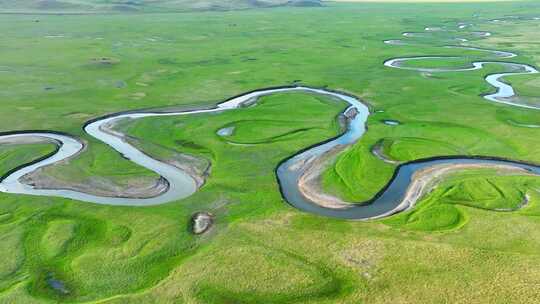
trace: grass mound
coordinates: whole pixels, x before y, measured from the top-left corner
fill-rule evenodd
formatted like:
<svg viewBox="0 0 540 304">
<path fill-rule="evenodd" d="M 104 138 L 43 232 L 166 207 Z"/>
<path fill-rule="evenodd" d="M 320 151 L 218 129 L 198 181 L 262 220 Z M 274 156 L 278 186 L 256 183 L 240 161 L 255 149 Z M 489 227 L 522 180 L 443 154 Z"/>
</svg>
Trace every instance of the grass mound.
<svg viewBox="0 0 540 304">
<path fill-rule="evenodd" d="M 386 138 L 382 140 L 381 145 L 383 153 L 391 158 L 391 159 L 401 161 L 406 161 L 420 158 L 424 158 L 435 155 L 453 155 L 462 153 L 463 150 L 459 147 L 453 144 L 432 139 L 409 137 L 401 137 L 399 138 Z"/>
<path fill-rule="evenodd" d="M 467 222 L 466 210 L 458 206 L 470 207 L 487 211 L 518 211 L 528 203 L 527 193 L 537 192 L 540 187 L 540 179 L 536 176 L 513 174 L 502 174 L 496 170 L 482 169 L 474 169 L 452 174 L 444 179 L 434 190 L 418 202 L 415 208 L 410 211 L 403 213 L 386 220 L 389 225 L 413 230 L 432 231 L 439 231 L 459 228 Z"/>
<path fill-rule="evenodd" d="M 424 208 L 412 214 L 405 222 L 401 223 L 406 229 L 426 231 L 438 231 L 454 229 L 460 226 L 464 223 L 465 219 L 462 213 L 455 207 L 451 205 L 435 205 L 433 206 Z"/>
<path fill-rule="evenodd" d="M 439 201 L 443 203 L 457 204 L 489 210 L 516 210 L 523 206 L 527 199 L 526 196 L 529 191 L 537 191 L 540 181 L 538 177 L 533 175 L 503 174 L 495 170 L 472 170 L 452 175 L 445 180 L 440 186 L 438 190 L 440 194 Z"/>
</svg>

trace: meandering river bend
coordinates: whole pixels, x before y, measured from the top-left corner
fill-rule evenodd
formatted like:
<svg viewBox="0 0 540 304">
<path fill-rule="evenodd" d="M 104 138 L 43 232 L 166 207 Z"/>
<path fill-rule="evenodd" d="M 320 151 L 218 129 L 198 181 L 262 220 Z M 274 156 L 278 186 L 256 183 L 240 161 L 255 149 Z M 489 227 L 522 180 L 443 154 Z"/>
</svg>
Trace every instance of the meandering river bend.
<svg viewBox="0 0 540 304">
<path fill-rule="evenodd" d="M 122 119 L 138 119 L 147 117 L 176 116 L 226 111 L 238 108 L 263 96 L 283 92 L 304 92 L 333 97 L 348 103 L 349 107 L 345 112 L 354 111 L 355 115 L 349 118 L 346 131 L 340 136 L 307 149 L 280 163 L 276 170 L 277 179 L 284 199 L 291 205 L 304 211 L 326 216 L 347 219 L 369 219 L 385 217 L 412 207 L 415 203 L 405 199 L 415 173 L 426 168 L 438 165 L 469 164 L 477 164 L 485 166 L 502 166 L 511 167 L 533 174 L 540 174 L 540 166 L 508 160 L 483 158 L 449 157 L 416 161 L 400 165 L 388 185 L 369 201 L 338 208 L 331 208 L 312 201 L 302 191 L 298 184 L 301 178 L 312 163 L 336 147 L 345 147 L 358 141 L 366 131 L 366 121 L 370 110 L 357 98 L 345 93 L 325 89 L 302 86 L 289 86 L 285 87 L 262 89 L 243 94 L 220 103 L 215 108 L 163 113 L 159 112 L 135 111 L 110 115 L 90 121 L 83 127 L 86 133 L 109 146 L 133 162 L 155 172 L 164 178 L 168 185 L 167 189 L 158 196 L 147 198 L 107 197 L 67 189 L 40 189 L 20 181 L 22 177 L 39 169 L 76 156 L 85 148 L 82 141 L 69 135 L 52 132 L 22 132 L 6 133 L 0 136 L 0 141 L 7 141 L 25 138 L 44 138 L 57 144 L 58 150 L 54 154 L 29 164 L 23 165 L 2 178 L 0 185 L 0 192 L 44 196 L 55 196 L 99 204 L 137 206 L 145 206 L 161 204 L 186 198 L 197 191 L 197 183 L 186 171 L 151 157 L 127 142 L 123 134 L 107 128 Z M 471 67 L 460 69 L 435 69 L 407 67 L 403 65 L 406 61 L 445 58 L 452 57 L 433 57 L 423 56 L 410 58 L 396 58 L 386 61 L 383 65 L 393 68 L 413 70 L 421 72 L 450 72 L 478 70 L 489 64 L 499 64 L 513 71 L 486 76 L 485 80 L 496 89 L 495 93 L 483 96 L 488 101 L 532 109 L 539 108 L 512 102 L 515 92 L 511 85 L 503 82 L 502 78 L 511 75 L 530 73 L 539 73 L 533 66 L 511 62 L 483 61 L 473 62 Z M 487 50 L 469 47 L 462 47 L 490 52 L 501 58 L 512 58 L 516 55 L 510 52 Z M 406 33 L 408 37 L 415 34 Z"/>
</svg>

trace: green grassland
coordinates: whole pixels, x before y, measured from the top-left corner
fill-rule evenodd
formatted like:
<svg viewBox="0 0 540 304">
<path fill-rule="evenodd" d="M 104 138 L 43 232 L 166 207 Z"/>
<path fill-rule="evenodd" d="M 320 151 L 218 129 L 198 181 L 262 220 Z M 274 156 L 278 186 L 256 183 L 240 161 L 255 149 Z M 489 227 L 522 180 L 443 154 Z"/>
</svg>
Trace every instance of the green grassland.
<svg viewBox="0 0 540 304">
<path fill-rule="evenodd" d="M 540 193 L 540 182 L 538 178 L 524 175 L 509 175 L 493 170 L 467 170 L 449 176 L 419 203 L 419 207 L 389 219 L 386 223 L 415 230 L 434 231 L 459 228 L 466 222 L 467 218 L 464 207 L 503 212 L 518 211 L 522 208 L 526 208 L 531 195 L 535 200 Z"/>
<path fill-rule="evenodd" d="M 6 174 L 11 170 L 19 166 L 36 160 L 40 158 L 56 151 L 55 145 L 51 143 L 49 144 L 44 143 L 40 144 L 6 144 L 0 145 L 0 176 L 4 176 Z"/>
<path fill-rule="evenodd" d="M 435 59 L 411 60 L 403 63 L 399 66 L 407 67 L 422 68 L 435 69 L 439 69 L 452 68 L 450 69 L 459 68 L 457 69 L 467 68 L 471 67 L 470 63 L 470 59 L 466 58 L 433 58 Z"/>
<path fill-rule="evenodd" d="M 334 1 L 308 0 L 230 0 L 223 1 L 217 0 L 20 0 L 16 1 L 2 0 L 0 3 L 0 13 L 41 13 L 54 14 L 59 13 L 63 14 L 116 13 L 182 12 L 197 11 L 223 11 L 279 7 L 283 6 L 304 7 L 322 6 L 328 4 L 332 5 Z M 395 0 L 391 1 L 387 0 L 361 0 L 357 2 L 392 2 L 397 3 L 401 2 L 412 3 L 416 2 L 420 3 L 425 2 L 486 2 L 509 1 L 517 1 L 515 0 Z"/>
<path fill-rule="evenodd" d="M 194 195 L 181 201 L 145 208 L 104 206 L 58 198 L 0 194 L 0 253 L 0 303 L 428 303 L 536 303 L 540 293 L 535 285 L 540 278 L 540 187 L 538 178 L 521 175 L 501 175 L 491 170 L 474 170 L 453 174 L 419 202 L 415 209 L 385 220 L 366 222 L 342 221 L 299 212 L 283 202 L 273 172 L 278 162 L 303 148 L 338 134 L 342 129 L 336 118 L 346 105 L 331 99 L 302 93 L 289 93 L 263 97 L 258 105 L 216 114 L 144 119 L 119 125 L 120 129 L 138 138 L 147 153 L 161 158 L 177 152 L 189 154 L 211 162 L 211 173 L 205 185 Z M 540 6 L 534 2 L 485 4 L 327 4 L 322 8 L 286 8 L 206 13 L 56 16 L 42 15 L 3 15 L 0 24 L 3 46 L 0 50 L 1 130 L 52 129 L 83 137 L 89 149 L 69 164 L 47 169 L 46 173 L 66 180 L 97 176 L 122 184 L 138 178 L 155 178 L 155 174 L 134 165 L 104 145 L 85 135 L 81 126 L 86 120 L 113 112 L 140 108 L 209 106 L 234 95 L 257 88 L 296 83 L 342 90 L 359 96 L 373 108 L 363 140 L 343 153 L 324 175 L 324 188 L 352 201 L 370 198 L 389 180 L 395 167 L 372 156 L 371 147 L 381 141 L 385 154 L 399 162 L 440 155 L 490 155 L 540 163 L 540 129 L 515 125 L 540 123 L 537 112 L 490 103 L 478 96 L 491 90 L 482 77 L 502 70 L 500 66 L 488 66 L 483 70 L 429 75 L 381 66 L 387 58 L 424 55 L 469 56 L 471 60 L 490 56 L 480 52 L 440 48 L 460 32 L 479 46 L 518 52 L 513 61 L 532 64 L 540 62 L 535 34 L 540 21 L 516 20 L 498 24 L 487 21 L 504 15 L 540 16 Z M 476 24 L 471 30 L 489 30 L 495 34 L 484 41 L 460 31 L 407 39 L 422 46 L 395 46 L 383 44 L 384 39 L 400 38 L 403 31 L 422 31 L 425 26 L 453 26 L 462 21 Z M 1 146 L 2 172 L 55 150 L 53 145 Z M 216 226 L 204 236 L 194 236 L 188 231 L 191 213 L 206 210 L 216 215 Z M 534 76 L 511 78 L 520 94 L 536 97 Z M 235 127 L 232 136 L 220 136 L 215 133 L 224 127 Z M 468 61 L 431 62 L 457 68 Z M 51 288 L 51 281 L 62 281 L 66 292 Z M 527 206 L 516 211 L 497 211 L 518 207 L 527 196 Z M 391 118 L 403 123 L 392 127 L 381 122 Z"/>
<path fill-rule="evenodd" d="M 237 10 L 255 8 L 263 8 L 285 6 L 321 6 L 320 0 L 295 0 L 291 1 L 279 0 L 257 0 L 253 1 L 243 0 L 230 0 L 226 1 L 208 0 L 197 1 L 195 0 L 28 0 L 8 1 L 4 0 L 0 2 L 0 13 L 64 13 L 70 14 L 93 13 L 113 13 L 168 12 L 203 11 L 207 11 L 211 10 L 218 11 Z"/>
</svg>

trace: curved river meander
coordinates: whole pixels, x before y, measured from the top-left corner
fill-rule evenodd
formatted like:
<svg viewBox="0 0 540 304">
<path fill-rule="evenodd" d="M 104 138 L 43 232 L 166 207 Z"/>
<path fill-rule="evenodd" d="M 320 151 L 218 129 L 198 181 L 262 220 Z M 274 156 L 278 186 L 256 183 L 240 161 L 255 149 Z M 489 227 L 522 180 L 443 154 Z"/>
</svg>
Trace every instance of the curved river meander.
<svg viewBox="0 0 540 304">
<path fill-rule="evenodd" d="M 422 169 L 436 165 L 461 164 L 504 165 L 527 170 L 528 172 L 540 175 L 540 166 L 507 160 L 482 158 L 448 157 L 416 161 L 399 166 L 390 182 L 370 201 L 350 205 L 344 208 L 330 208 L 314 203 L 303 194 L 299 186 L 299 181 L 311 163 L 337 146 L 344 147 L 357 142 L 366 131 L 366 121 L 370 110 L 356 97 L 340 92 L 302 86 L 289 86 L 256 90 L 230 99 L 218 104 L 215 108 L 173 112 L 159 112 L 135 111 L 111 115 L 88 122 L 84 127 L 86 133 L 111 147 L 133 162 L 157 173 L 167 181 L 168 187 L 164 192 L 157 196 L 150 198 L 105 197 L 72 190 L 58 189 L 40 189 L 20 181 L 22 177 L 39 169 L 76 156 L 85 148 L 83 142 L 69 135 L 53 132 L 15 132 L 0 136 L 1 141 L 11 141 L 24 138 L 43 138 L 54 141 L 58 145 L 58 149 L 54 154 L 29 164 L 20 167 L 3 177 L 0 183 L 0 191 L 8 193 L 61 197 L 99 204 L 137 206 L 146 206 L 166 203 L 188 197 L 197 191 L 197 183 L 190 175 L 181 169 L 151 157 L 127 142 L 122 134 L 111 130 L 110 126 L 121 119 L 138 119 L 148 117 L 189 115 L 225 111 L 238 108 L 263 96 L 283 92 L 304 92 L 333 97 L 349 104 L 348 112 L 355 108 L 356 115 L 348 120 L 347 130 L 340 136 L 307 149 L 280 163 L 276 170 L 276 174 L 282 195 L 289 204 L 301 210 L 321 215 L 346 219 L 368 219 L 384 217 L 412 207 L 415 202 L 405 202 L 404 198 L 412 181 L 413 174 Z M 488 101 L 537 110 L 538 107 L 520 104 L 511 100 L 516 97 L 513 87 L 500 79 L 511 74 L 539 73 L 533 66 L 509 62 L 487 61 L 473 62 L 471 67 L 459 69 L 443 69 L 413 68 L 402 65 L 407 61 L 453 57 L 424 57 L 390 59 L 383 64 L 387 67 L 425 72 L 455 72 L 481 69 L 487 64 L 498 64 L 513 71 L 486 76 L 485 80 L 497 89 L 495 93 L 483 96 Z M 500 58 L 509 58 L 517 56 L 508 52 L 488 50 L 462 46 L 448 46 L 489 52 Z"/>
</svg>

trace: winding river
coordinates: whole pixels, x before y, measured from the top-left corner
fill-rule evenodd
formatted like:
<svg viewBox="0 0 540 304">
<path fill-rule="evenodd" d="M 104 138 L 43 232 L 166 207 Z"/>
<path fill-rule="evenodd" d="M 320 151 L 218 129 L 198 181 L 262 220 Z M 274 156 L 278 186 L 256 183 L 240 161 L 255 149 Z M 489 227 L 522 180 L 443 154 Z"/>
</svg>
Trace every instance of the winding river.
<svg viewBox="0 0 540 304">
<path fill-rule="evenodd" d="M 190 115 L 225 111 L 239 108 L 243 105 L 255 101 L 262 96 L 284 92 L 304 92 L 332 97 L 348 103 L 349 107 L 344 113 L 355 113 L 349 116 L 347 130 L 340 136 L 309 148 L 280 163 L 276 170 L 276 174 L 282 195 L 289 204 L 304 211 L 326 216 L 347 219 L 369 219 L 385 217 L 412 207 L 415 201 L 406 200 L 407 192 L 413 179 L 413 175 L 423 169 L 438 165 L 471 164 L 512 167 L 523 172 L 540 175 L 540 167 L 534 165 L 502 159 L 451 157 L 415 161 L 400 165 L 389 183 L 371 200 L 338 208 L 326 207 L 307 198 L 299 186 L 299 182 L 312 163 L 336 147 L 346 147 L 358 141 L 366 131 L 366 120 L 370 113 L 368 107 L 355 97 L 341 92 L 303 86 L 288 86 L 275 88 L 260 89 L 237 96 L 220 103 L 215 108 L 172 112 L 133 111 L 115 114 L 92 120 L 85 124 L 84 131 L 89 135 L 106 144 L 126 158 L 139 165 L 155 172 L 164 178 L 168 185 L 166 190 L 159 195 L 149 198 L 105 197 L 72 190 L 58 189 L 40 189 L 20 181 L 22 177 L 39 169 L 77 156 L 85 147 L 82 141 L 69 135 L 52 132 L 16 132 L 0 136 L 0 141 L 13 141 L 26 138 L 44 138 L 57 144 L 58 150 L 54 154 L 29 164 L 23 165 L 2 178 L 0 184 L 0 191 L 7 193 L 60 197 L 100 204 L 134 206 L 145 206 L 161 204 L 186 198 L 197 191 L 197 183 L 188 173 L 181 169 L 151 157 L 127 142 L 123 134 L 112 130 L 111 126 L 121 120 L 151 117 Z M 383 64 L 388 67 L 428 72 L 468 71 L 480 69 L 487 64 L 499 64 L 514 71 L 486 76 L 486 81 L 497 89 L 495 93 L 484 96 L 485 100 L 516 106 L 537 109 L 536 107 L 514 103 L 508 99 L 516 96 L 512 86 L 501 81 L 502 76 L 539 72 L 533 67 L 516 63 L 488 61 L 473 62 L 471 67 L 462 69 L 436 69 L 410 68 L 402 65 L 405 61 L 453 57 L 425 57 L 390 59 Z M 508 58 L 515 57 L 513 53 L 466 47 L 471 49 L 491 52 L 499 57 Z"/>
<path fill-rule="evenodd" d="M 514 88 L 509 84 L 502 81 L 502 78 L 512 75 L 535 74 L 540 72 L 537 69 L 529 65 L 509 62 L 489 61 L 480 61 L 472 62 L 472 67 L 451 69 L 433 68 L 420 68 L 403 66 L 407 61 L 441 59 L 448 59 L 459 58 L 461 57 L 445 56 L 424 56 L 420 57 L 398 58 L 388 60 L 384 62 L 385 66 L 393 68 L 418 71 L 423 72 L 457 72 L 478 70 L 483 68 L 486 64 L 493 64 L 500 65 L 510 70 L 514 70 L 518 72 L 507 72 L 488 75 L 484 80 L 497 89 L 496 93 L 485 95 L 484 98 L 490 101 L 519 107 L 531 109 L 540 109 L 540 106 L 523 104 L 512 101 L 513 98 L 517 98 Z M 510 52 L 511 56 L 505 58 L 510 58 L 516 55 Z"/>
<path fill-rule="evenodd" d="M 499 65 L 512 72 L 491 74 L 485 77 L 485 81 L 497 89 L 496 93 L 485 95 L 484 98 L 490 101 L 519 107 L 539 110 L 540 106 L 523 104 L 513 101 L 517 97 L 514 89 L 511 85 L 504 82 L 502 78 L 513 75 L 535 74 L 540 73 L 535 67 L 526 64 L 498 61 L 476 61 L 472 62 L 470 67 L 462 68 L 433 68 L 409 67 L 405 65 L 407 62 L 414 61 L 441 59 L 456 59 L 462 57 L 456 56 L 419 56 L 415 57 L 393 58 L 384 62 L 384 66 L 392 68 L 422 72 L 434 73 L 447 72 L 458 72 L 478 70 L 484 68 L 485 65 Z M 517 57 L 517 54 L 510 52 L 497 50 L 493 50 L 461 45 L 447 45 L 443 48 L 454 48 L 468 50 L 481 51 L 490 53 L 496 57 L 502 59 L 507 59 Z M 392 45 L 407 45 L 403 40 L 393 39 L 395 40 L 385 40 L 384 43 Z M 419 33 L 405 32 L 402 36 L 409 37 L 414 37 L 425 33 Z M 481 37 L 488 37 L 492 34 L 488 32 L 472 32 Z"/>
</svg>

